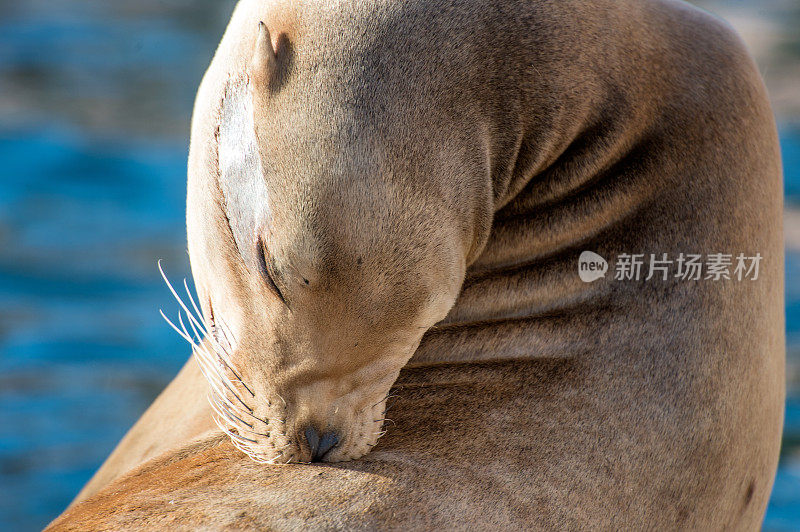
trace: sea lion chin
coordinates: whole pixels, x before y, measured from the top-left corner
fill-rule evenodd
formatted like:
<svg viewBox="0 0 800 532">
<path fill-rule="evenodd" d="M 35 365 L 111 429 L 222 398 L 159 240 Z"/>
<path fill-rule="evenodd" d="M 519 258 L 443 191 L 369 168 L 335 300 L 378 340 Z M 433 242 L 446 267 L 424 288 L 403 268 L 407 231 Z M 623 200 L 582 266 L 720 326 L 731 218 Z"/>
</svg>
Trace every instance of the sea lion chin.
<svg viewBox="0 0 800 532">
<path fill-rule="evenodd" d="M 197 212 L 204 203 L 219 206 L 213 213 L 189 218 L 189 248 L 201 305 L 187 319 L 203 339 L 193 349 L 210 387 L 209 397 L 218 424 L 237 447 L 256 461 L 274 463 L 347 460 L 361 457 L 376 444 L 384 419 L 386 396 L 397 375 L 415 351 L 425 331 L 446 316 L 458 293 L 468 252 L 463 235 L 429 222 L 447 206 L 428 199 L 408 202 L 410 183 L 389 175 L 390 167 L 380 168 L 381 154 L 365 143 L 352 115 L 335 112 L 324 126 L 316 125 L 316 137 L 324 146 L 310 151 L 283 150 L 279 157 L 277 146 L 304 142 L 291 131 L 274 132 L 287 125 L 315 121 L 296 108 L 283 109 L 274 85 L 280 63 L 265 23 L 253 28 L 255 45 L 251 61 L 242 71 L 230 73 L 219 106 L 216 146 L 218 168 L 206 185 L 207 198 L 190 197 L 188 212 Z M 184 337 L 192 337 L 183 325 L 177 327 Z"/>
</svg>

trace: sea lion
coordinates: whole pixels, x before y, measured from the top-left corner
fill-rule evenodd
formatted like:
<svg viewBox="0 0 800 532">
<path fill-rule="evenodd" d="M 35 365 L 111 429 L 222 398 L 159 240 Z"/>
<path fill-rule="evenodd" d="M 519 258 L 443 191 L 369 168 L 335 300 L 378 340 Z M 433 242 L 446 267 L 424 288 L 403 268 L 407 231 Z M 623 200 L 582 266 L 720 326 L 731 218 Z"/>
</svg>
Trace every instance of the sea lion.
<svg viewBox="0 0 800 532">
<path fill-rule="evenodd" d="M 126 437 L 68 511 L 52 524 L 52 530 L 168 526 L 172 528 L 623 528 L 757 528 L 763 517 L 777 464 L 784 397 L 782 190 L 777 135 L 763 83 L 742 42 L 726 24 L 685 3 L 666 0 L 517 1 L 359 0 L 296 2 L 240 1 L 199 90 L 192 125 L 187 206 L 189 248 L 200 308 L 189 325 L 210 333 L 195 348 L 200 366 L 189 364 Z M 762 258 L 757 279 L 687 280 L 673 274 L 635 281 L 609 275 L 584 283 L 578 273 L 579 256 L 588 249 L 599 256 L 741 253 Z M 376 447 L 387 392 L 398 396 L 389 416 L 395 423 Z M 277 466 L 262 462 L 329 462 Z M 210 423 L 215 411 L 226 434 Z"/>
</svg>

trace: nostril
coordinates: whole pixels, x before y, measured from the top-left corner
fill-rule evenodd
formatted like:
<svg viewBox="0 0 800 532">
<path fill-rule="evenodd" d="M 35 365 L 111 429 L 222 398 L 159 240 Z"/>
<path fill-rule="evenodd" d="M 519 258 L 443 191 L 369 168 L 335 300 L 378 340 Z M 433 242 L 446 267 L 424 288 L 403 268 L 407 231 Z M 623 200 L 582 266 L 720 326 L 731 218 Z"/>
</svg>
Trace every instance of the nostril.
<svg viewBox="0 0 800 532">
<path fill-rule="evenodd" d="M 319 434 L 316 429 L 312 427 L 305 428 L 305 436 L 310 449 L 312 461 L 318 452 L 320 439 Z"/>
<path fill-rule="evenodd" d="M 307 427 L 304 432 L 310 451 L 312 461 L 320 461 L 338 442 L 338 435 L 332 431 L 328 431 L 320 436 L 319 432 L 313 427 Z"/>
<path fill-rule="evenodd" d="M 332 448 L 338 444 L 338 435 L 334 432 L 329 431 L 322 435 L 319 443 L 319 447 L 318 451 L 320 458 L 323 458 Z"/>
</svg>

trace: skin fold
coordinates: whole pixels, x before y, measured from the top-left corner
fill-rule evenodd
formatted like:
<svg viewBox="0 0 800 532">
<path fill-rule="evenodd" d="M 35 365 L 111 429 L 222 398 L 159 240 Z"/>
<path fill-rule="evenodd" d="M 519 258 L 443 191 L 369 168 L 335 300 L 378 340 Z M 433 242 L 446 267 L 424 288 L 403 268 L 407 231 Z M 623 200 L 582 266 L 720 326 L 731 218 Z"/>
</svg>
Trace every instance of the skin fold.
<svg viewBox="0 0 800 532">
<path fill-rule="evenodd" d="M 665 0 L 591 0 L 478 2 L 353 0 L 337 2 L 240 1 L 199 90 L 192 125 L 187 206 L 189 249 L 206 338 L 199 344 L 231 384 L 216 395 L 235 420 L 217 429 L 206 396 L 210 384 L 191 360 L 118 446 L 51 530 L 143 528 L 480 529 L 757 529 L 762 521 L 777 466 L 784 401 L 784 343 L 781 167 L 776 129 L 760 74 L 741 41 L 726 24 L 685 3 Z M 578 278 L 578 256 L 587 249 L 609 259 L 621 254 L 740 253 L 763 256 L 757 280 L 614 280 L 612 275 L 588 284 Z"/>
</svg>

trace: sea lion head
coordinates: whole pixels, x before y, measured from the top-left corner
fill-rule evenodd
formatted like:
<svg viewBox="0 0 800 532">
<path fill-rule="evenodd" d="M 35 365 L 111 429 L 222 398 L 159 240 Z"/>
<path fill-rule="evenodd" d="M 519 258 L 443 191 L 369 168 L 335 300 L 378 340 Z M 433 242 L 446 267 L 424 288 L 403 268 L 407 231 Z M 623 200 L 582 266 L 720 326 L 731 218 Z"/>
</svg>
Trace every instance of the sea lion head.
<svg viewBox="0 0 800 532">
<path fill-rule="evenodd" d="M 468 210 L 465 205 L 453 205 L 447 185 L 435 178 L 451 161 L 445 156 L 423 158 L 400 120 L 386 130 L 387 118 L 378 111 L 402 114 L 400 106 L 390 111 L 377 99 L 370 105 L 352 101 L 354 81 L 334 59 L 301 59 L 284 33 L 274 40 L 264 23 L 254 22 L 241 39 L 250 56 L 241 70 L 227 73 L 215 117 L 216 133 L 206 149 L 216 152 L 216 168 L 190 173 L 187 212 L 190 257 L 201 310 L 185 329 L 195 326 L 203 338 L 194 351 L 211 385 L 210 399 L 219 423 L 238 447 L 256 460 L 270 463 L 350 460 L 366 454 L 380 437 L 388 391 L 427 329 L 445 317 L 458 295 L 473 234 L 456 213 Z"/>
</svg>

